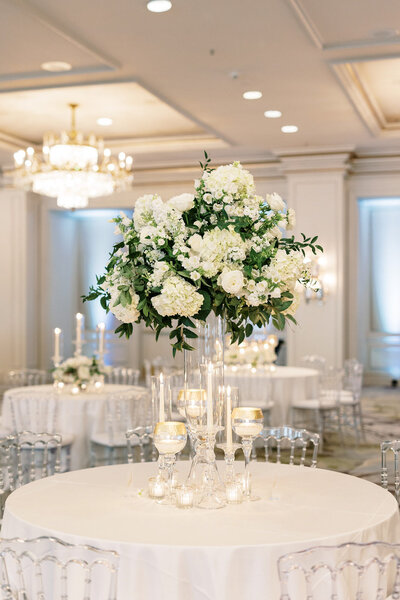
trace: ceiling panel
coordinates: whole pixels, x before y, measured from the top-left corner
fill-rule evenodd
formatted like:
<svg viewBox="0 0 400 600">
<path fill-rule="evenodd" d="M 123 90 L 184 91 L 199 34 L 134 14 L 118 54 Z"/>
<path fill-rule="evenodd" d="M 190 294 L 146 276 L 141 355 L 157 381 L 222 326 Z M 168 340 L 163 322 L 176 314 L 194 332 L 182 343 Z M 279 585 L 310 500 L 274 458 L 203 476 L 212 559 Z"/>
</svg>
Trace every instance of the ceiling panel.
<svg viewBox="0 0 400 600">
<path fill-rule="evenodd" d="M 37 9 L 33 8 L 27 2 L 21 1 L 0 0 L 1 22 L 0 49 L 0 82 L 39 77 L 54 77 L 60 74 L 48 73 L 41 71 L 41 64 L 50 61 L 62 61 L 70 63 L 74 71 L 108 70 L 110 67 L 86 45 L 63 29 L 63 26 L 45 16 Z"/>
<path fill-rule="evenodd" d="M 400 3 L 396 0 L 293 0 L 303 10 L 306 17 L 316 29 L 324 46 L 337 46 L 350 44 L 359 41 L 374 43 L 381 42 L 390 42 L 394 39 L 400 39 Z"/>
<path fill-rule="evenodd" d="M 19 91 L 0 94 L 0 130 L 10 135 L 26 139 L 33 143 L 40 143 L 44 132 L 51 130 L 56 131 L 69 128 L 69 103 L 78 103 L 77 126 L 85 132 L 93 132 L 107 139 L 138 138 L 160 136 L 195 134 L 204 133 L 200 127 L 135 82 L 116 83 Z M 95 121 L 100 117 L 109 117 L 113 119 L 112 127 L 100 127 Z"/>
</svg>

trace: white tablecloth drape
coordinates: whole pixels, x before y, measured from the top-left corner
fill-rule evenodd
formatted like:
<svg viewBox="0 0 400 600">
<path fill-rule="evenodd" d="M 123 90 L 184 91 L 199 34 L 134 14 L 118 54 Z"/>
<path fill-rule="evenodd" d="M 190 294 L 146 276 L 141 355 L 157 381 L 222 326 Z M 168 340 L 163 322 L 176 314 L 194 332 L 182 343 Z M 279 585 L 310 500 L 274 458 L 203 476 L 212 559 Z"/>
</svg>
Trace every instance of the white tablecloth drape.
<svg viewBox="0 0 400 600">
<path fill-rule="evenodd" d="M 155 464 L 142 464 L 102 467 L 63 474 L 27 485 L 14 492 L 7 500 L 1 536 L 29 538 L 42 535 L 53 535 L 72 543 L 87 544 L 118 551 L 121 557 L 117 600 L 156 600 L 239 600 L 261 598 L 268 600 L 279 600 L 279 583 L 276 563 L 278 557 L 288 552 L 323 544 L 333 545 L 349 541 L 366 542 L 377 540 L 392 542 L 400 540 L 399 510 L 395 499 L 385 490 L 369 482 L 332 471 L 262 463 L 252 463 L 254 490 L 262 500 L 211 511 L 196 509 L 182 511 L 174 507 L 162 506 L 139 494 L 150 476 L 154 475 Z M 188 464 L 182 461 L 178 466 L 182 475 L 187 474 Z"/>
<path fill-rule="evenodd" d="M 247 367 L 225 367 L 225 383 L 239 388 L 239 397 L 241 405 L 257 406 L 264 409 L 271 399 L 275 405 L 271 411 L 271 425 L 279 426 L 288 423 L 289 411 L 292 402 L 309 399 L 314 399 L 318 397 L 318 372 L 312 369 L 293 367 L 276 366 L 274 371 L 270 372 L 260 367 L 254 373 Z"/>
<path fill-rule="evenodd" d="M 101 391 L 94 393 L 83 392 L 77 395 L 67 394 L 56 394 L 57 401 L 59 402 L 57 420 L 55 427 L 56 432 L 64 436 L 73 435 L 74 440 L 71 452 L 71 469 L 81 469 L 89 466 L 90 452 L 90 438 L 92 434 L 105 431 L 105 404 L 107 399 L 114 394 L 131 391 L 137 393 L 138 397 L 143 395 L 145 388 L 125 385 L 106 384 Z M 53 385 L 44 385 L 31 387 L 15 388 L 5 391 L 2 408 L 2 426 L 7 430 L 13 430 L 12 407 L 13 397 L 23 394 L 33 403 L 40 402 L 41 394 L 51 394 L 54 390 Z"/>
</svg>

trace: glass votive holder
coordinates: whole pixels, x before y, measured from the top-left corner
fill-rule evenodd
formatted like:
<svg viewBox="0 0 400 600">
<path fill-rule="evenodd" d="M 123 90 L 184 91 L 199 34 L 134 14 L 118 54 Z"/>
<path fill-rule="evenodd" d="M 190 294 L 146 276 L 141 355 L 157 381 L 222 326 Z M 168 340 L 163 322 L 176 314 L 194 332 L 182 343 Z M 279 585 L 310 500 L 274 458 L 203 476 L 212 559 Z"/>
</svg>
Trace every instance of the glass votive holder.
<svg viewBox="0 0 400 600">
<path fill-rule="evenodd" d="M 183 509 L 188 509 L 193 507 L 194 501 L 194 490 L 192 486 L 186 485 L 179 485 L 175 487 L 176 497 L 176 507 Z"/>
<path fill-rule="evenodd" d="M 164 497 L 166 492 L 166 484 L 164 480 L 159 476 L 149 478 L 148 483 L 148 494 L 150 498 L 156 499 L 160 499 Z"/>
<path fill-rule="evenodd" d="M 226 495 L 226 499 L 227 503 L 232 504 L 240 504 L 243 500 L 243 485 L 242 481 L 235 481 L 227 482 L 225 489 Z"/>
<path fill-rule="evenodd" d="M 236 483 L 238 483 L 241 488 L 243 493 L 246 493 L 246 477 L 244 473 L 240 473 L 242 474 L 237 474 L 236 479 Z M 250 494 L 251 490 L 251 473 L 248 473 L 248 485 L 249 489 L 248 491 Z"/>
</svg>

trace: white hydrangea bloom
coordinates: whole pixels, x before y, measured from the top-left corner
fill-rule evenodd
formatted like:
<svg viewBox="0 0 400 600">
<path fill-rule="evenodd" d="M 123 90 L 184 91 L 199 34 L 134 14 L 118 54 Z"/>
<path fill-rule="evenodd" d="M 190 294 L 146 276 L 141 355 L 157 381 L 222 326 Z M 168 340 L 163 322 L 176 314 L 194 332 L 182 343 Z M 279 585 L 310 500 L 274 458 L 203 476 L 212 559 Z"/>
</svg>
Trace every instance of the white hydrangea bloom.
<svg viewBox="0 0 400 600">
<path fill-rule="evenodd" d="M 139 297 L 131 287 L 130 293 L 132 300 L 130 305 L 124 307 L 120 304 L 114 306 L 117 301 L 120 294 L 120 290 L 115 287 L 110 290 L 111 298 L 109 306 L 110 310 L 115 316 L 118 320 L 124 323 L 131 323 L 135 322 L 139 318 L 140 314 L 137 307 L 139 301 Z"/>
<path fill-rule="evenodd" d="M 202 261 L 202 266 L 204 271 L 207 276 L 214 276 L 223 269 L 224 263 L 228 260 L 230 251 L 235 247 L 235 252 L 246 251 L 246 245 L 243 241 L 239 233 L 235 232 L 233 228 L 229 227 L 228 229 L 213 229 L 206 232 L 203 237 L 203 243 L 200 250 L 200 257 Z"/>
<path fill-rule="evenodd" d="M 160 294 L 152 298 L 152 303 L 154 307 L 161 316 L 172 316 L 177 315 L 190 317 L 198 313 L 203 303 L 203 296 L 197 292 L 195 287 L 179 276 L 170 276 L 165 282 Z"/>
<path fill-rule="evenodd" d="M 288 255 L 284 249 L 279 249 L 268 267 L 263 267 L 263 275 L 277 284 L 283 284 L 284 289 L 294 290 L 297 280 L 301 278 L 304 271 L 303 257 L 301 253 L 296 251 L 291 251 Z"/>
<path fill-rule="evenodd" d="M 244 198 L 253 196 L 255 190 L 253 177 L 250 172 L 244 169 L 240 163 L 234 162 L 233 164 L 221 166 L 214 170 L 203 174 L 203 180 L 206 191 L 210 193 L 214 198 L 219 199 L 226 195 L 233 198 Z"/>
</svg>

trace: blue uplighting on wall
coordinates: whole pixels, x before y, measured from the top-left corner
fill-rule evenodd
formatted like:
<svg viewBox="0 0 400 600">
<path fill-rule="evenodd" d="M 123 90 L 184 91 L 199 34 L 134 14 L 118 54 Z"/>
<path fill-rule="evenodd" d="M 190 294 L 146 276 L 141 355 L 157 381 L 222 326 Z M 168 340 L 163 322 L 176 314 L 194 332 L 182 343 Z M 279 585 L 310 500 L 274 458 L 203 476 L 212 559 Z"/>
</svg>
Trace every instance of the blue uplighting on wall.
<svg viewBox="0 0 400 600">
<path fill-rule="evenodd" d="M 115 223 L 109 222 L 121 212 L 117 209 L 92 209 L 90 210 L 80 210 L 70 214 L 70 218 L 75 219 L 78 230 L 79 258 L 78 270 L 79 284 L 83 294 L 88 292 L 90 286 L 96 283 L 95 275 L 103 274 L 109 258 L 109 254 L 113 245 L 122 239 L 114 234 Z M 111 313 L 106 314 L 99 301 L 85 303 L 84 310 L 87 320 L 86 329 L 95 329 L 98 322 L 105 321 L 107 330 L 115 328 L 116 323 L 115 319 Z M 128 217 L 132 217 L 133 210 L 128 211 L 123 210 Z"/>
</svg>

